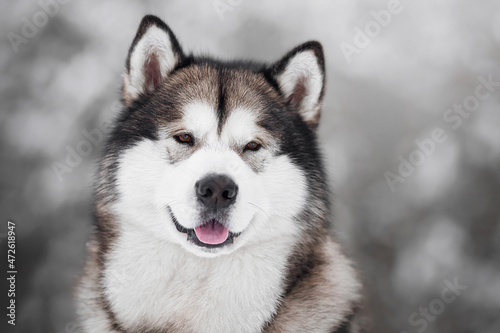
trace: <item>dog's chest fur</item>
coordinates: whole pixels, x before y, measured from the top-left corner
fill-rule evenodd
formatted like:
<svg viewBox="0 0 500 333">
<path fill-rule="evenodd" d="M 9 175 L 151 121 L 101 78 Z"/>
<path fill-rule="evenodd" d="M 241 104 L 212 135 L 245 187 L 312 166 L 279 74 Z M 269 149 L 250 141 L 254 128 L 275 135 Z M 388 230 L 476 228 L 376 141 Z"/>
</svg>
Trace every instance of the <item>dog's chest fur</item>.
<svg viewBox="0 0 500 333">
<path fill-rule="evenodd" d="M 144 235 L 138 235 L 132 232 L 122 234 L 109 258 L 103 277 L 106 295 L 117 320 L 129 331 L 143 331 L 171 327 L 183 332 L 235 332 L 233 328 L 238 327 L 240 332 L 260 332 L 263 326 L 271 317 L 278 305 L 283 288 L 283 279 L 287 257 L 290 251 L 290 240 L 284 240 L 241 249 L 232 255 L 210 258 L 201 258 L 193 255 L 177 246 L 152 241 Z M 139 327 L 134 325 L 141 323 Z"/>
</svg>

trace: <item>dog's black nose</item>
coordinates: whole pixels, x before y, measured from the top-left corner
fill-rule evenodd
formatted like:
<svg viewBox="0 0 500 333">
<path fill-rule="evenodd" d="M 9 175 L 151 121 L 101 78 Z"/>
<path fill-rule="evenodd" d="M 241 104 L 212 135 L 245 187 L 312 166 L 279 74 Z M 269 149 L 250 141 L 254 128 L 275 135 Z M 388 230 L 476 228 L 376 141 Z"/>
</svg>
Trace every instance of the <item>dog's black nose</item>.
<svg viewBox="0 0 500 333">
<path fill-rule="evenodd" d="M 238 191 L 238 187 L 232 179 L 227 176 L 218 174 L 211 174 L 198 181 L 195 185 L 196 193 L 199 200 L 205 205 L 215 210 L 225 208 L 229 206 L 235 202 Z"/>
</svg>

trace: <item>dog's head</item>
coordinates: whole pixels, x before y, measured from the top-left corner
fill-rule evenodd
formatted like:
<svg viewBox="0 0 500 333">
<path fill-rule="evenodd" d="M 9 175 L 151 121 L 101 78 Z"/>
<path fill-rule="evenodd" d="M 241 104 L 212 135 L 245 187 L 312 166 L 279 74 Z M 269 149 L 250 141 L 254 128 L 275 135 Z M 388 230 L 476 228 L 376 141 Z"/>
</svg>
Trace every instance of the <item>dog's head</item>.
<svg viewBox="0 0 500 333">
<path fill-rule="evenodd" d="M 112 195 L 112 211 L 122 222 L 154 239 L 175 243 L 200 256 L 212 256 L 231 252 L 244 245 L 295 237 L 302 227 L 296 220 L 303 211 L 322 210 L 325 196 L 321 163 L 317 150 L 315 129 L 319 120 L 324 87 L 324 62 L 321 44 L 317 42 L 308 42 L 297 47 L 276 63 L 269 66 L 246 62 L 223 62 L 184 54 L 176 38 L 164 22 L 153 16 L 146 16 L 141 23 L 128 55 L 122 91 L 125 108 L 111 137 L 101 173 L 101 190 Z"/>
</svg>

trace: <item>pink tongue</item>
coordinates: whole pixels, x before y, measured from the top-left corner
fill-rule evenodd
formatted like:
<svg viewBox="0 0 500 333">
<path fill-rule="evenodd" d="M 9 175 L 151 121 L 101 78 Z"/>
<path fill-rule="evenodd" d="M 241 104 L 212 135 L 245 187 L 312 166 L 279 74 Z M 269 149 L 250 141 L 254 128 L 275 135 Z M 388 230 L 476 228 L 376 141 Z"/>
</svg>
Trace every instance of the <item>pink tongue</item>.
<svg viewBox="0 0 500 333">
<path fill-rule="evenodd" d="M 195 230 L 196 235 L 200 241 L 206 244 L 220 244 L 224 242 L 228 237 L 229 233 L 228 229 L 221 224 L 214 220 L 212 220 L 207 223 L 201 226 L 196 227 Z"/>
</svg>

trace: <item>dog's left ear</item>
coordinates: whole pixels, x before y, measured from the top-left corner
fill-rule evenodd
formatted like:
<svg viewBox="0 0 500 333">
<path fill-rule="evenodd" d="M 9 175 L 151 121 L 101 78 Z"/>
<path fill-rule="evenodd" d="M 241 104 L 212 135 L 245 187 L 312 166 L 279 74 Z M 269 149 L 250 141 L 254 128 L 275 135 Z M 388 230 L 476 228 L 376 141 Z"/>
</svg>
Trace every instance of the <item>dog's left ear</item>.
<svg viewBox="0 0 500 333">
<path fill-rule="evenodd" d="M 291 105 L 298 111 L 302 118 L 312 130 L 317 127 L 320 118 L 325 81 L 325 70 L 323 50 L 321 44 L 315 41 L 311 41 L 298 46 L 287 54 L 272 67 L 272 74 L 285 98 L 286 102 Z"/>
<path fill-rule="evenodd" d="M 184 58 L 182 50 L 175 36 L 168 26 L 158 17 L 151 15 L 147 15 L 142 19 L 136 35 L 130 48 L 126 63 L 126 70 L 123 83 L 122 92 L 123 99 L 126 105 L 130 105 L 131 103 L 142 95 L 148 95 L 154 91 Z"/>
</svg>

